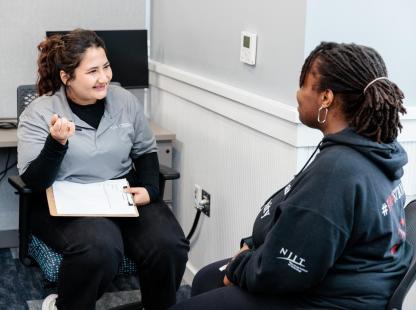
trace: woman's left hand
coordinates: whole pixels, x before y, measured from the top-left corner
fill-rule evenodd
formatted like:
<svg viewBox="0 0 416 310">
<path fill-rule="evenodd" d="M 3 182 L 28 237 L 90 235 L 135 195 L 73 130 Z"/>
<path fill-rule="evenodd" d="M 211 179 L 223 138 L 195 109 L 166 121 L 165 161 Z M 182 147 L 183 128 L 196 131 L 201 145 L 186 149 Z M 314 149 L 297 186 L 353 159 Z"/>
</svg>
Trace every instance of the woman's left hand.
<svg viewBox="0 0 416 310">
<path fill-rule="evenodd" d="M 231 282 L 230 281 L 226 275 L 225 275 L 223 280 L 223 284 L 226 286 L 231 286 L 234 284 Z"/>
<path fill-rule="evenodd" d="M 133 195 L 134 203 L 138 206 L 140 206 L 145 205 L 150 203 L 150 197 L 148 191 L 143 187 L 128 187 L 130 188 L 126 188 L 125 191 L 132 194 Z"/>
<path fill-rule="evenodd" d="M 248 250 L 250 250 L 249 246 L 245 243 L 243 245 L 237 253 L 233 256 L 232 260 L 237 256 L 243 251 Z M 223 280 L 223 284 L 226 286 L 230 286 L 234 284 L 229 280 L 227 276 L 225 275 Z"/>
</svg>

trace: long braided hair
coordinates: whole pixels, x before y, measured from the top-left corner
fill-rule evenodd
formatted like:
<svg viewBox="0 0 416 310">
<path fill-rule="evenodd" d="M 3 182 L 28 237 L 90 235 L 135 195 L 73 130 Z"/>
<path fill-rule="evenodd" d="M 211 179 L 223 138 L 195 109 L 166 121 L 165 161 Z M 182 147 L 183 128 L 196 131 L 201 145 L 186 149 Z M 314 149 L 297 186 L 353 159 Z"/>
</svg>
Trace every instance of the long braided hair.
<svg viewBox="0 0 416 310">
<path fill-rule="evenodd" d="M 323 42 L 310 53 L 303 66 L 300 77 L 300 87 L 304 82 L 307 74 L 314 64 L 317 68 L 319 79 L 318 91 L 330 90 L 341 99 L 342 107 L 350 126 L 355 128 L 358 133 L 380 143 L 388 143 L 394 141 L 402 127 L 398 113 L 405 114 L 406 110 L 403 105 L 403 93 L 396 84 L 387 79 L 381 79 L 373 83 L 364 91 L 365 87 L 377 77 L 387 77 L 387 70 L 384 62 L 380 55 L 372 48 L 360 45 L 329 42 Z"/>
<path fill-rule="evenodd" d="M 38 65 L 38 73 L 37 88 L 39 95 L 48 94 L 52 95 L 61 87 L 62 83 L 60 76 L 61 69 L 68 74 L 70 79 L 75 79 L 75 70 L 79 65 L 83 57 L 86 50 L 91 47 L 102 47 L 107 53 L 104 42 L 101 38 L 97 36 L 95 32 L 88 30 L 80 29 L 76 29 L 66 34 L 57 34 L 43 40 L 38 46 L 39 55 L 37 63 Z"/>
</svg>

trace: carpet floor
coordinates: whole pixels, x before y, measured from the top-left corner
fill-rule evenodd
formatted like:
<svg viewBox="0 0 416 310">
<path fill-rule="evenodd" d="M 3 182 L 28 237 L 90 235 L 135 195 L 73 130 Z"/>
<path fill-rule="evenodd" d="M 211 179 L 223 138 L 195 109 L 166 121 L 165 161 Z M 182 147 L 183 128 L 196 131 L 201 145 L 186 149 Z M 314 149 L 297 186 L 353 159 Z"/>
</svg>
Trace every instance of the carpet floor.
<svg viewBox="0 0 416 310">
<path fill-rule="evenodd" d="M 21 264 L 17 258 L 15 249 L 0 249 L 0 309 L 21 310 L 40 310 L 43 299 L 48 295 L 55 292 L 55 288 L 45 288 L 42 275 L 38 267 L 27 267 Z M 97 302 L 97 310 L 105 310 L 123 304 L 140 300 L 141 297 L 137 277 L 131 276 L 118 276 L 109 287 L 107 291 Z M 180 287 L 177 293 L 177 302 L 189 298 L 190 294 L 190 286 L 185 284 Z"/>
</svg>

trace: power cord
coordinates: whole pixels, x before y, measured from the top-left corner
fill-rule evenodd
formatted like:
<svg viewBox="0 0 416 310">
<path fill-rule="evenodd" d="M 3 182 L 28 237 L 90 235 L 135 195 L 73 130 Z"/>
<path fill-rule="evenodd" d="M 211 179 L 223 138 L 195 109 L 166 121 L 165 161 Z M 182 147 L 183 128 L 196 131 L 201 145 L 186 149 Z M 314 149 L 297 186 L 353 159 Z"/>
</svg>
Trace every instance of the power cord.
<svg viewBox="0 0 416 310">
<path fill-rule="evenodd" d="M 201 193 L 198 195 L 196 191 L 195 194 L 195 206 L 197 210 L 192 227 L 186 238 L 189 242 L 192 237 L 196 229 L 201 213 L 203 213 L 208 216 L 209 216 L 210 212 L 210 194 L 200 188 Z M 198 199 L 196 198 L 199 197 Z"/>
<path fill-rule="evenodd" d="M 193 224 L 190 231 L 187 236 L 186 238 L 189 242 L 192 237 L 196 229 L 200 216 L 202 211 L 199 209 L 197 209 L 197 212 L 195 216 Z"/>
</svg>

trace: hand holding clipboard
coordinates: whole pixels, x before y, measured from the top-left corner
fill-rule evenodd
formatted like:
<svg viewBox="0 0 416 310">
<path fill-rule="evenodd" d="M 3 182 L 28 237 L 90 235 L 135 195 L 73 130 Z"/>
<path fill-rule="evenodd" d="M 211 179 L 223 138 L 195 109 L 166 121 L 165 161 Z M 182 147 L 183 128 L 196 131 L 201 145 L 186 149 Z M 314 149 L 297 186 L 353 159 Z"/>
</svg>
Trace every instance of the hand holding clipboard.
<svg viewBox="0 0 416 310">
<path fill-rule="evenodd" d="M 150 203 L 150 197 L 148 191 L 143 187 L 126 187 L 125 190 L 126 193 L 129 193 L 133 195 L 134 204 L 138 206 L 146 205 L 146 204 Z"/>
<path fill-rule="evenodd" d="M 55 181 L 50 188 L 47 189 L 47 196 L 50 213 L 53 216 L 94 216 L 117 217 L 135 217 L 139 216 L 137 208 L 135 204 L 135 200 L 128 191 L 128 183 L 126 179 L 118 179 L 86 184 L 77 183 L 66 181 Z"/>
</svg>

